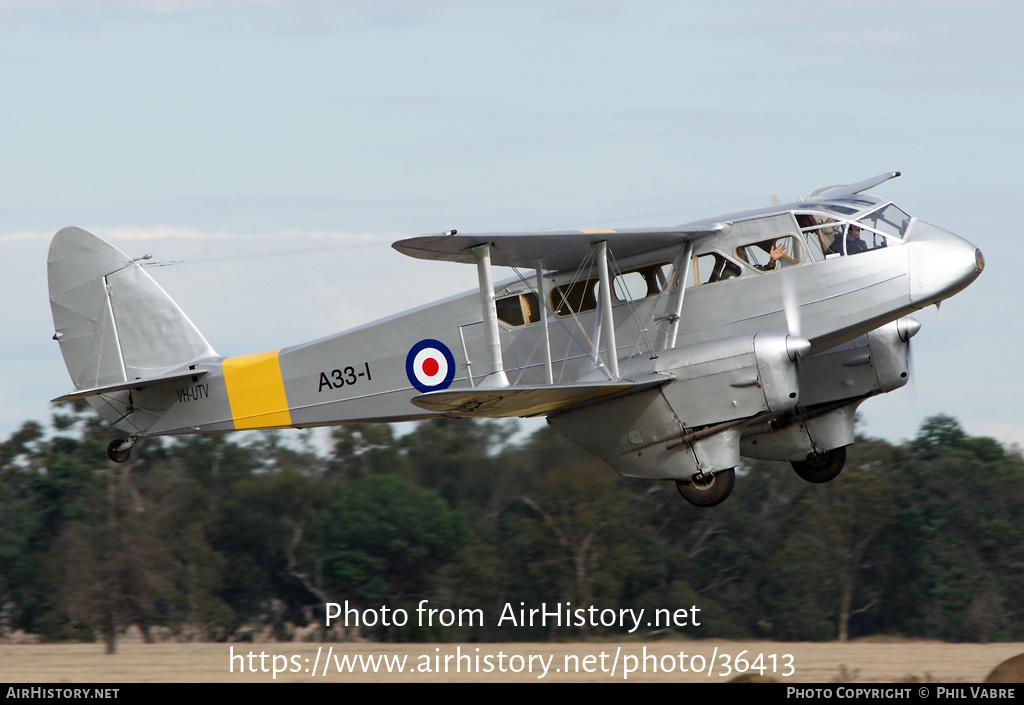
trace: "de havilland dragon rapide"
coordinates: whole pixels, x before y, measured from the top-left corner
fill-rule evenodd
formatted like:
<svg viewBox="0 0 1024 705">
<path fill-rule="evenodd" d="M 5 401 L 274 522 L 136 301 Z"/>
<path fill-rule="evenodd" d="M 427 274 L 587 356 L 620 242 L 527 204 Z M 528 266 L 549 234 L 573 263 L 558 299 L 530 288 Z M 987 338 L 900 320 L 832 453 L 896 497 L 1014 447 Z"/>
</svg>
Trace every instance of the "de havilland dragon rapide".
<svg viewBox="0 0 1024 705">
<path fill-rule="evenodd" d="M 975 245 L 909 214 L 885 198 L 866 193 L 900 174 L 892 172 L 854 184 L 820 189 L 801 201 L 671 227 L 466 234 L 453 231 L 399 240 L 392 248 L 414 258 L 465 263 L 477 267 L 479 289 L 304 344 L 243 356 L 222 357 L 137 260 L 80 228 L 64 228 L 53 237 L 48 256 L 48 280 L 55 335 L 75 389 L 53 401 L 85 399 L 110 425 L 124 433 L 108 445 L 110 460 L 124 462 L 138 438 L 174 434 L 428 419 L 439 416 L 480 418 L 546 416 L 548 423 L 626 476 L 675 482 L 683 498 L 697 506 L 714 506 L 730 495 L 741 458 L 789 461 L 801 479 L 824 483 L 839 475 L 854 437 L 854 413 L 865 399 L 903 387 L 909 378 L 909 342 L 921 325 L 908 315 L 952 296 L 970 284 L 985 266 Z M 495 282 L 493 267 L 507 267 L 511 278 Z"/>
</svg>

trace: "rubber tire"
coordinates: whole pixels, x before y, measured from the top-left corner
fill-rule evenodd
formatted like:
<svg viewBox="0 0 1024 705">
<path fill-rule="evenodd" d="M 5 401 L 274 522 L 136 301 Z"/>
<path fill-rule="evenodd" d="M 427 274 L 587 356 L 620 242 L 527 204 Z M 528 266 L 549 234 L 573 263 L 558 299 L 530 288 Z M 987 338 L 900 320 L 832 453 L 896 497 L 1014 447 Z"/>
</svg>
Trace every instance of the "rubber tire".
<svg viewBox="0 0 1024 705">
<path fill-rule="evenodd" d="M 836 478 L 840 473 L 845 465 L 847 455 L 845 447 L 839 447 L 819 456 L 809 456 L 807 461 L 791 461 L 791 465 L 801 479 L 816 484 L 826 483 Z"/>
<path fill-rule="evenodd" d="M 715 472 L 708 483 L 699 486 L 692 482 L 676 481 L 677 489 L 682 497 L 689 503 L 699 507 L 711 507 L 719 504 L 729 497 L 735 485 L 735 468 Z"/>
<path fill-rule="evenodd" d="M 115 439 L 108 444 L 107 451 L 108 458 L 112 461 L 118 463 L 123 463 L 129 458 L 131 449 L 120 451 L 118 449 L 122 444 L 126 442 L 124 439 Z"/>
</svg>

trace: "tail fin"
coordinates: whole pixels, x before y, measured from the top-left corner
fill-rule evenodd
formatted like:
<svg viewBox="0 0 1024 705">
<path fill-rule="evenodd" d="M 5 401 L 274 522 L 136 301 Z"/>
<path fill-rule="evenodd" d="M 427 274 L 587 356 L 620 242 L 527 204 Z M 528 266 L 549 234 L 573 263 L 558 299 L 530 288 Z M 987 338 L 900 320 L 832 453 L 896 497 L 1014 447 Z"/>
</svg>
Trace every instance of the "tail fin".
<svg viewBox="0 0 1024 705">
<path fill-rule="evenodd" d="M 200 332 L 163 289 L 137 264 L 116 248 L 82 229 L 70 227 L 59 231 L 51 242 L 48 258 L 49 295 L 56 334 L 64 360 L 76 389 L 95 389 L 158 376 L 201 359 L 215 357 L 216 353 Z"/>
</svg>

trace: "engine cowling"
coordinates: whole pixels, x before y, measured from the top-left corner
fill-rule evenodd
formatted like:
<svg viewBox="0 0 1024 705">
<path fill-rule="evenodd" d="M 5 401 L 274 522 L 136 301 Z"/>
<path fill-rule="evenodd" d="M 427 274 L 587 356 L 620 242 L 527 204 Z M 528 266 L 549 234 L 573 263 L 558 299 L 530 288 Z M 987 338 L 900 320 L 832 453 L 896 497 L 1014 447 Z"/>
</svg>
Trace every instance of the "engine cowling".
<svg viewBox="0 0 1024 705">
<path fill-rule="evenodd" d="M 626 476 L 650 479 L 687 480 L 699 472 L 714 472 L 734 467 L 740 462 L 739 437 L 744 425 L 758 416 L 779 414 L 796 409 L 800 399 L 796 362 L 811 346 L 806 340 L 789 336 L 759 334 L 705 343 L 670 351 L 657 360 L 655 371 L 670 374 L 674 379 L 661 387 L 549 416 L 549 423 Z"/>
<path fill-rule="evenodd" d="M 799 368 L 800 404 L 795 413 L 748 426 L 741 439 L 741 453 L 744 457 L 784 461 L 803 460 L 812 454 L 821 454 L 853 443 L 855 436 L 855 413 L 860 403 L 871 396 L 888 392 L 906 385 L 909 379 L 909 340 L 920 330 L 920 324 L 912 318 L 902 318 L 839 346 L 802 360 Z"/>
</svg>

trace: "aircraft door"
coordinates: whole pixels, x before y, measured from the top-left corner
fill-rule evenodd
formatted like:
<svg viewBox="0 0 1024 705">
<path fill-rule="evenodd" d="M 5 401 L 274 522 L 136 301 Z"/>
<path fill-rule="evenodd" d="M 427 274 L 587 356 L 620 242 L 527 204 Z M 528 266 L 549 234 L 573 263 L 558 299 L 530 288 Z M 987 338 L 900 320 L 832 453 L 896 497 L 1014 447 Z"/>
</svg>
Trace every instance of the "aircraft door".
<svg viewBox="0 0 1024 705">
<path fill-rule="evenodd" d="M 483 323 L 478 322 L 460 326 L 461 351 L 462 363 L 459 367 L 465 371 L 466 377 L 470 379 L 471 386 L 477 386 L 488 373 L 489 359 Z M 513 338 L 511 332 L 499 326 L 499 338 L 502 354 L 503 365 L 510 380 L 514 382 L 518 374 L 519 365 L 517 364 Z"/>
<path fill-rule="evenodd" d="M 483 326 L 482 322 L 478 322 L 461 326 L 459 330 L 461 342 L 462 366 L 471 386 L 475 386 L 487 372 L 487 353 L 485 343 Z"/>
</svg>

